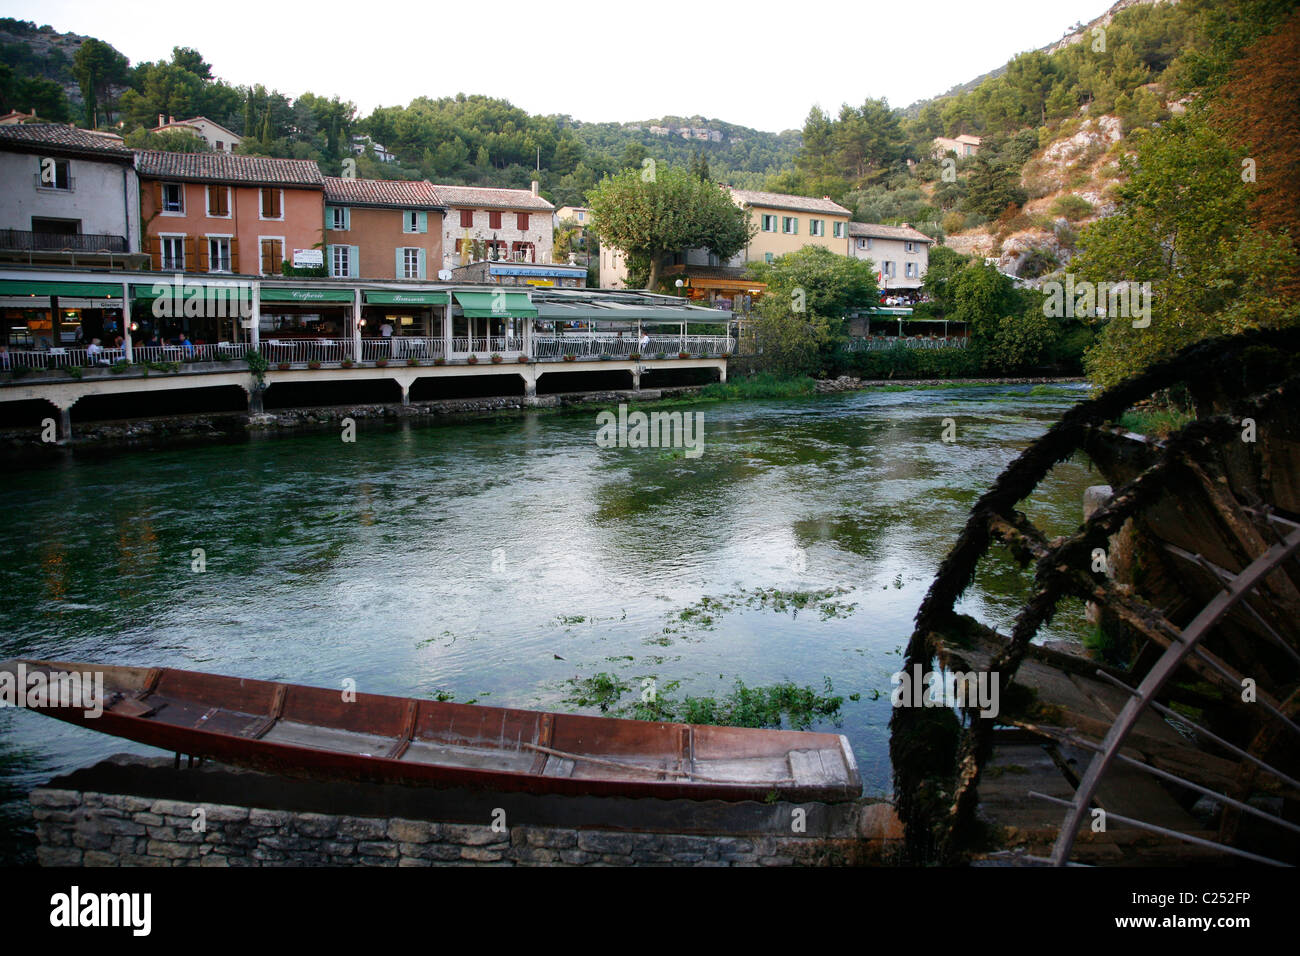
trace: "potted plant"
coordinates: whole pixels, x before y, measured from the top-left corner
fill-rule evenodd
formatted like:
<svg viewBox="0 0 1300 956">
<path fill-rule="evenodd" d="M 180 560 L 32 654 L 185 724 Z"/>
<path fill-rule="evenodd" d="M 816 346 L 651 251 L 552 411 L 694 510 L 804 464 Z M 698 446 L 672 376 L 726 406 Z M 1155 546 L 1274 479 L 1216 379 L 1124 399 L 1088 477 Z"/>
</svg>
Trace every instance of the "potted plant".
<svg viewBox="0 0 1300 956">
<path fill-rule="evenodd" d="M 442 356 L 437 356 L 433 361 L 434 366 L 445 366 L 447 360 Z"/>
<path fill-rule="evenodd" d="M 290 369 L 290 363 L 286 362 L 278 362 L 276 368 L 281 371 L 286 371 Z"/>
<path fill-rule="evenodd" d="M 342 368 L 352 368 L 354 364 L 353 359 L 343 359 L 340 364 Z"/>
<path fill-rule="evenodd" d="M 629 360 L 636 361 L 640 360 L 641 356 L 639 352 L 634 351 L 630 352 L 628 356 Z"/>
<path fill-rule="evenodd" d="M 520 364 L 528 364 L 529 360 L 528 356 L 522 354 L 517 357 L 517 362 Z"/>
<path fill-rule="evenodd" d="M 412 356 L 407 358 L 406 363 L 408 367 L 416 367 L 420 365 L 420 360 L 416 357 Z"/>
<path fill-rule="evenodd" d="M 503 360 L 502 356 L 497 353 L 491 353 L 490 359 L 493 364 L 501 364 Z"/>
<path fill-rule="evenodd" d="M 691 353 L 684 351 L 678 353 L 678 359 L 688 359 L 691 357 Z"/>
<path fill-rule="evenodd" d="M 655 355 L 657 359 L 665 359 L 666 355 L 664 352 L 659 352 Z"/>
<path fill-rule="evenodd" d="M 576 361 L 576 355 L 572 354 L 565 354 L 562 359 L 566 362 L 572 362 Z"/>
<path fill-rule="evenodd" d="M 321 367 L 321 362 L 318 360 L 312 360 L 307 363 L 307 367 L 312 370 L 319 370 Z"/>
<path fill-rule="evenodd" d="M 470 354 L 467 359 L 467 364 L 474 365 L 478 364 L 478 359 L 476 354 Z"/>
<path fill-rule="evenodd" d="M 388 363 L 388 359 L 377 359 L 375 362 L 376 367 L 381 367 L 379 368 L 387 367 Z"/>
</svg>

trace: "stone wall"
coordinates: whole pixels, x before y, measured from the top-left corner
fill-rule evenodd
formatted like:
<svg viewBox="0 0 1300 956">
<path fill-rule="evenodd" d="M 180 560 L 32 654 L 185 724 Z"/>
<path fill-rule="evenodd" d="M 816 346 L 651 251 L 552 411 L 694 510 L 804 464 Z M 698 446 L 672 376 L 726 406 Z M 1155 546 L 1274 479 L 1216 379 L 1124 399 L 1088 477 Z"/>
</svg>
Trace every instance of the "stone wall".
<svg viewBox="0 0 1300 956">
<path fill-rule="evenodd" d="M 255 806 L 58 786 L 73 781 L 66 778 L 29 794 L 37 838 L 36 859 L 43 866 L 252 866 L 631 865 L 761 866 L 882 864 L 891 860 L 902 834 L 889 804 L 865 801 L 846 804 L 788 806 L 681 801 L 475 796 L 473 811 L 483 822 Z M 285 787 L 265 784 L 274 778 L 212 765 L 197 773 L 134 758 L 115 758 L 115 779 L 128 780 L 133 766 L 142 791 L 157 790 L 160 781 L 218 785 L 233 777 L 239 792 L 276 794 L 285 803 Z M 572 817 L 619 819 L 619 826 L 586 826 L 562 819 L 566 800 Z M 408 807 L 441 806 L 418 793 Z M 464 816 L 453 804 L 443 803 L 441 816 Z M 794 833 L 793 819 L 800 819 L 802 832 Z"/>
</svg>

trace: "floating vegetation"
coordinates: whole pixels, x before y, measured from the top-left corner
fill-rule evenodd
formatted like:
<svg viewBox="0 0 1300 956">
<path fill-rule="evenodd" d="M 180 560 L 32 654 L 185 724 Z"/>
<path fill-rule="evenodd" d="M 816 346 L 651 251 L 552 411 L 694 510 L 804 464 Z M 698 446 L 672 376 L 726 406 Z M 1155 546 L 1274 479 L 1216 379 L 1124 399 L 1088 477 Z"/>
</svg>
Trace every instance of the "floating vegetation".
<svg viewBox="0 0 1300 956">
<path fill-rule="evenodd" d="M 588 622 L 586 616 L 582 615 L 561 615 L 556 618 L 555 625 L 563 627 L 569 627 Z"/>
<path fill-rule="evenodd" d="M 678 632 L 677 623 L 707 630 L 713 629 L 722 613 L 739 608 L 766 609 L 797 616 L 800 610 L 814 609 L 822 620 L 848 617 L 857 606 L 855 602 L 843 602 L 835 599 L 850 592 L 847 588 L 829 588 L 814 590 L 786 590 L 773 587 L 753 590 L 742 588 L 734 595 L 719 598 L 706 596 L 670 617 L 671 623 L 663 629 L 665 634 Z"/>
<path fill-rule="evenodd" d="M 612 673 L 602 672 L 589 677 L 568 679 L 570 693 L 563 702 L 579 707 L 597 707 L 601 712 L 641 720 L 759 728 L 779 728 L 783 726 L 798 730 L 807 729 L 819 720 L 838 721 L 844 697 L 833 695 L 832 679 L 824 677 L 824 694 L 809 686 L 800 687 L 789 681 L 751 688 L 738 678 L 730 692 L 721 696 L 687 696 L 679 700 L 669 695 L 681 685 L 679 681 L 669 681 L 656 690 L 650 678 L 636 678 L 635 683 Z M 634 691 L 635 699 L 628 703 L 620 702 L 629 691 Z"/>
</svg>

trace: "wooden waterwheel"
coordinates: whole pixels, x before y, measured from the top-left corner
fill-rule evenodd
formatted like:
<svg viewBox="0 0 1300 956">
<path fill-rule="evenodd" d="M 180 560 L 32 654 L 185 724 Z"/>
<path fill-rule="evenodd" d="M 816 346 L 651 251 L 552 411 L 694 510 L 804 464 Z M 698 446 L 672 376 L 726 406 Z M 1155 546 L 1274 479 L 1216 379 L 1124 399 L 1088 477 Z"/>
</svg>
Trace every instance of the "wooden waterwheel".
<svg viewBox="0 0 1300 956">
<path fill-rule="evenodd" d="M 1255 332 L 1199 344 L 1071 410 L 1012 463 L 979 500 L 926 595 L 907 651 L 906 668 L 984 674 L 1000 684 L 1001 708 L 991 715 L 960 699 L 948 708 L 897 707 L 890 727 L 896 798 L 911 862 L 955 863 L 990 856 L 1041 863 L 1227 861 L 1292 864 L 1300 860 L 1300 421 L 1300 329 Z M 1110 482 L 1113 492 L 1073 535 L 1049 539 L 1018 508 L 1057 464 L 1082 450 Z M 1007 635 L 955 610 L 995 541 L 1032 572 L 1032 586 Z M 1089 601 L 1105 629 L 1121 638 L 1129 652 L 1109 662 L 1045 647 L 1034 640 L 1065 598 Z M 1163 441 L 1144 440 L 1112 425 L 1134 403 L 1173 387 L 1189 394 L 1196 418 Z M 1119 541 L 1130 551 L 1128 575 L 1115 575 L 1103 559 Z"/>
</svg>

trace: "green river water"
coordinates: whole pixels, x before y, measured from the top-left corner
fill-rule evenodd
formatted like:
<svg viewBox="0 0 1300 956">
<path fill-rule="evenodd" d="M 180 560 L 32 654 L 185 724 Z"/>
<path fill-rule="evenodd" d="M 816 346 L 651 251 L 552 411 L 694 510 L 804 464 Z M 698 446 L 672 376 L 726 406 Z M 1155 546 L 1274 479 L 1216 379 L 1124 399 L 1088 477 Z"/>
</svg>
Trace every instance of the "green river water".
<svg viewBox="0 0 1300 956">
<path fill-rule="evenodd" d="M 349 445 L 334 432 L 175 447 L 70 452 L 56 461 L 5 469 L 6 520 L 0 528 L 1 655 L 185 668 L 338 688 L 349 677 L 360 691 L 600 713 L 573 701 L 579 683 L 604 673 L 629 686 L 626 704 L 652 679 L 675 699 L 789 681 L 845 697 L 837 718 L 811 724 L 846 734 L 855 748 L 867 795 L 889 793 L 889 694 L 919 601 L 975 499 L 1015 455 L 1088 391 L 1084 386 L 989 385 L 673 406 L 703 415 L 704 446 L 699 458 L 657 448 L 601 448 L 595 443 L 597 407 L 492 420 L 364 428 Z M 7 809 L 0 856 L 20 852 L 22 795 L 34 784 L 113 753 L 149 749 L 18 709 L 0 709 L 0 801 Z M 1079 525 L 1083 488 L 1100 480 L 1081 459 L 1060 465 L 1023 508 L 1053 535 Z M 965 611 L 1005 627 L 1024 599 L 1026 577 L 999 551 L 964 600 Z M 1082 635 L 1082 608 L 1070 608 L 1055 619 L 1050 637 Z M 777 592 L 818 595 L 801 609 L 773 597 Z M 941 441 L 945 417 L 956 421 L 956 442 Z M 204 550 L 206 570 L 193 571 L 195 548 Z"/>
</svg>

